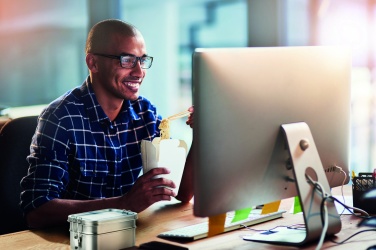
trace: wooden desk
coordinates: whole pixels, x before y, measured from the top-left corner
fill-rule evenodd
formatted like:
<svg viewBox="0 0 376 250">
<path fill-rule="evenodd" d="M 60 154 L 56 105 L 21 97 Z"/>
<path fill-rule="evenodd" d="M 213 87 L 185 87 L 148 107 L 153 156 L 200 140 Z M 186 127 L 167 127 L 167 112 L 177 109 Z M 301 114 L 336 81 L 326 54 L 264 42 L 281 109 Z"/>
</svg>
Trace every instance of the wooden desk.
<svg viewBox="0 0 376 250">
<path fill-rule="evenodd" d="M 166 202 L 154 205 L 138 215 L 136 235 L 136 245 L 153 240 L 162 241 L 184 246 L 190 249 L 203 249 L 207 250 L 214 249 L 235 249 L 239 250 L 252 249 L 315 249 L 316 245 L 315 243 L 302 247 L 277 246 L 268 244 L 245 241 L 240 236 L 255 233 L 246 229 L 238 230 L 213 237 L 192 242 L 180 243 L 162 239 L 155 237 L 161 232 L 205 221 L 207 219 L 194 217 L 192 214 L 192 204 L 181 204 L 177 202 Z M 28 230 L 4 235 L 0 235 L 0 249 L 70 249 L 69 234 L 68 227 L 39 230 Z M 376 232 L 366 232 L 356 236 L 343 245 L 339 246 L 327 240 L 322 249 L 341 249 L 362 250 L 372 245 L 376 245 Z M 356 217 L 351 215 L 341 215 L 342 229 L 337 235 L 336 241 L 342 241 L 357 232 L 368 228 L 363 227 L 358 229 L 357 225 L 360 220 Z M 285 213 L 283 218 L 253 226 L 256 229 L 269 229 L 279 225 L 289 225 L 303 222 L 301 215 L 294 215 L 289 213 Z M 281 202 L 280 208 L 289 211 L 293 203 L 293 199 L 286 199 Z M 351 190 L 351 186 L 346 186 L 346 193 Z M 339 189 L 335 189 L 333 193 L 338 193 Z"/>
</svg>

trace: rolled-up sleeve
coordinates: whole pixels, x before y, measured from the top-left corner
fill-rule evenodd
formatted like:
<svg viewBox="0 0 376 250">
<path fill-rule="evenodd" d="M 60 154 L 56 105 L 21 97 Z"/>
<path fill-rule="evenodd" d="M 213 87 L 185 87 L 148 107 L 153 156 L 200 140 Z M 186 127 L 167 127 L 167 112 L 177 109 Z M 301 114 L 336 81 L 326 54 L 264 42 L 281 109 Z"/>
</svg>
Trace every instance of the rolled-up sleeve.
<svg viewBox="0 0 376 250">
<path fill-rule="evenodd" d="M 59 120 L 47 111 L 42 114 L 38 121 L 38 126 L 35 134 L 33 137 L 30 150 L 30 154 L 27 158 L 29 165 L 28 175 L 21 180 L 21 186 L 22 188 L 20 205 L 25 214 L 50 200 L 61 197 L 69 181 L 68 166 L 69 137 L 66 129 L 61 124 Z"/>
</svg>

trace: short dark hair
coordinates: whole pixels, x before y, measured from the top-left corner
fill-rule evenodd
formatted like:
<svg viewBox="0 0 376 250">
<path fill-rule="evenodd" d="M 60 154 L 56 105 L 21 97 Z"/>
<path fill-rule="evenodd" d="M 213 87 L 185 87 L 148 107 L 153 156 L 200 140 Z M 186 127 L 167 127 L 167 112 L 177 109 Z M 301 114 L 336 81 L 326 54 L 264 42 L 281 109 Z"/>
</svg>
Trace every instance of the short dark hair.
<svg viewBox="0 0 376 250">
<path fill-rule="evenodd" d="M 132 37 L 136 36 L 141 35 L 140 31 L 133 25 L 124 21 L 116 19 L 108 19 L 99 22 L 92 27 L 88 34 L 85 49 L 86 54 L 94 52 L 93 50 L 104 47 L 103 46 L 111 35 L 116 33 L 120 33 L 127 36 Z"/>
</svg>

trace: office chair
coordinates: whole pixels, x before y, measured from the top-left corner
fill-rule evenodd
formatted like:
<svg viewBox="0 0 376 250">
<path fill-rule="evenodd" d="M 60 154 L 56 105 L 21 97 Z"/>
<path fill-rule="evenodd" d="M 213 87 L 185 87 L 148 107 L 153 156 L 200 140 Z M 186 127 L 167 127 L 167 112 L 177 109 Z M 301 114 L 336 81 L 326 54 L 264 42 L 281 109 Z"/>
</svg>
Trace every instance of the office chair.
<svg viewBox="0 0 376 250">
<path fill-rule="evenodd" d="M 27 117 L 20 117 L 9 121 L 0 129 L 0 203 L 1 201 L 0 210 L 1 219 L 0 224 L 0 234 L 4 234 L 28 229 L 25 221 L 21 210 L 19 206 L 21 189 L 20 184 L 20 180 L 27 174 L 28 166 L 26 159 L 30 152 L 30 144 L 37 125 L 37 116 L 29 116 Z"/>
</svg>

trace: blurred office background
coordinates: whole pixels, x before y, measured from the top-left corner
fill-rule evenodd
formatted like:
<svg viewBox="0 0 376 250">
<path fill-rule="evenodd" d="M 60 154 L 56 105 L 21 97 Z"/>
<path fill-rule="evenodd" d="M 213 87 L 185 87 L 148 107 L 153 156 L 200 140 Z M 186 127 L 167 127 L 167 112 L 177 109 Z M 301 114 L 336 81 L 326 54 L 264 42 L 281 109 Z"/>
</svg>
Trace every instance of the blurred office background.
<svg viewBox="0 0 376 250">
<path fill-rule="evenodd" d="M 140 29 L 146 40 L 148 53 L 156 58 L 142 86 L 141 93 L 158 106 L 161 114 L 167 116 L 187 109 L 191 104 L 191 55 L 195 47 L 289 46 L 343 44 L 351 46 L 354 52 L 353 65 L 352 98 L 352 124 L 351 167 L 356 172 L 366 172 L 376 168 L 376 82 L 375 62 L 376 58 L 376 0 L 0 0 L 0 109 L 7 118 L 39 112 L 40 108 L 72 88 L 82 83 L 88 74 L 85 63 L 84 47 L 87 33 L 91 26 L 98 21 L 109 18 L 119 18 L 132 23 Z M 173 121 L 172 136 L 184 139 L 190 144 L 191 130 L 184 124 L 184 120 Z"/>
</svg>

